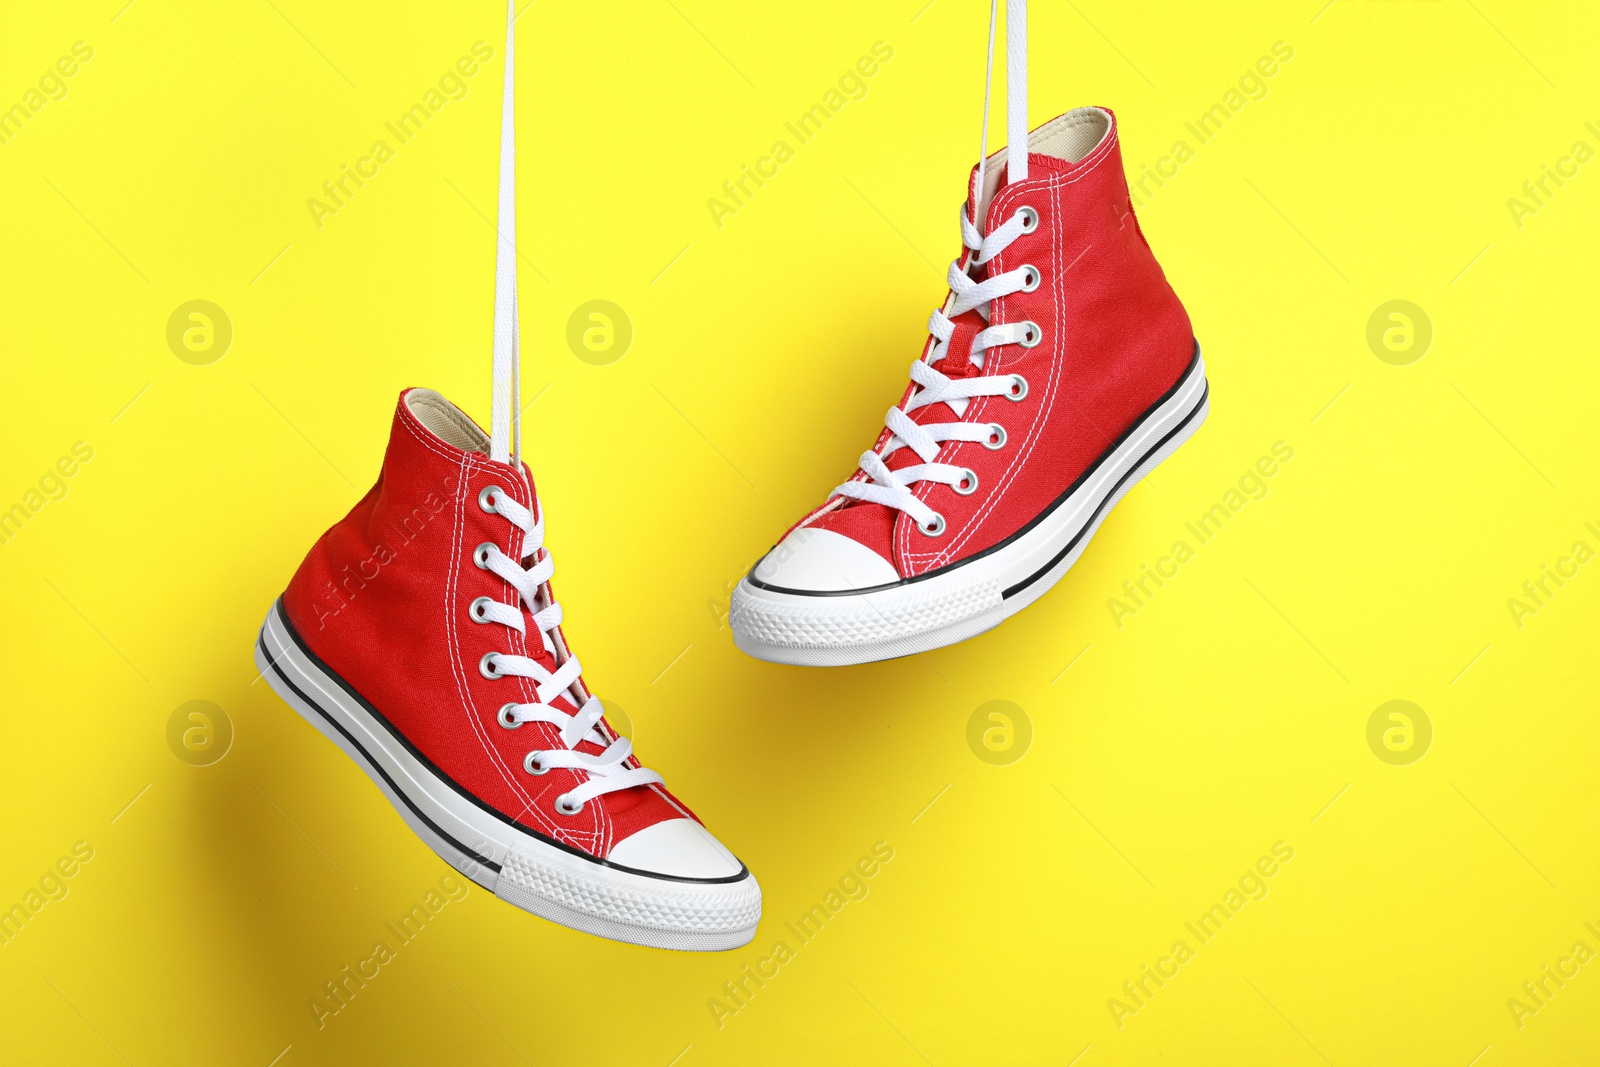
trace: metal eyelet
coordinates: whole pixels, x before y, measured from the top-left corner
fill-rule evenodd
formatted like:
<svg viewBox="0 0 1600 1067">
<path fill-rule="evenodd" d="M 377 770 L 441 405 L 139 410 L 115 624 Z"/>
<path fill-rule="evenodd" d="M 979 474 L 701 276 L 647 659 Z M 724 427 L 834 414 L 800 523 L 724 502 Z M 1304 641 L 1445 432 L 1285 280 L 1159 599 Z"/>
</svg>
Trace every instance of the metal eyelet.
<svg viewBox="0 0 1600 1067">
<path fill-rule="evenodd" d="M 492 550 L 499 548 L 494 542 L 483 542 L 475 549 L 473 555 L 473 563 L 481 569 L 488 570 Z"/>
<path fill-rule="evenodd" d="M 516 729 L 523 725 L 521 721 L 512 717 L 512 713 L 518 706 L 514 701 L 501 706 L 497 713 L 497 720 L 500 726 L 506 729 Z"/>
<path fill-rule="evenodd" d="M 1036 211 L 1030 207 L 1023 207 L 1019 209 L 1018 216 L 1022 219 L 1023 225 L 1021 232 L 1025 234 L 1034 232 L 1038 225 L 1039 221 L 1039 217 Z"/>
<path fill-rule="evenodd" d="M 1041 283 L 1042 277 L 1038 269 L 1030 264 L 1025 264 L 1021 269 L 1025 272 L 1021 292 L 1031 292 L 1037 290 Z"/>
<path fill-rule="evenodd" d="M 970 495 L 978 489 L 978 475 L 969 468 L 963 470 L 961 480 L 950 486 L 959 495 Z"/>
<path fill-rule="evenodd" d="M 550 768 L 542 765 L 538 760 L 542 753 L 538 751 L 531 751 L 525 758 L 523 765 L 525 770 L 528 774 L 538 776 L 548 773 Z"/>
<path fill-rule="evenodd" d="M 480 660 L 479 671 L 485 678 L 494 679 L 503 677 L 495 665 L 497 663 L 499 654 L 494 652 L 485 654 Z"/>
<path fill-rule="evenodd" d="M 926 526 L 918 522 L 915 527 L 924 535 L 930 537 L 937 537 L 943 534 L 946 528 L 946 522 L 942 514 L 934 513 L 933 522 Z"/>
<path fill-rule="evenodd" d="M 494 502 L 495 495 L 503 493 L 503 489 L 497 485 L 492 484 L 484 487 L 478 497 L 478 505 L 484 512 L 493 514 L 497 513 L 497 508 Z"/>
<path fill-rule="evenodd" d="M 565 794 L 556 798 L 554 805 L 554 810 L 558 813 L 567 816 L 575 816 L 583 810 L 583 803 L 571 804 L 570 805 Z"/>
<path fill-rule="evenodd" d="M 1007 441 L 1006 429 L 998 423 L 992 423 L 987 425 L 991 435 L 983 440 L 984 447 L 990 450 L 997 450 L 1004 447 Z"/>
<path fill-rule="evenodd" d="M 1003 395 L 1012 402 L 1019 402 L 1027 396 L 1029 388 L 1027 379 L 1019 374 L 1012 374 L 1011 378 L 1012 384 L 1010 389 Z"/>
<path fill-rule="evenodd" d="M 495 603 L 490 597 L 481 596 L 474 599 L 469 606 L 469 615 L 473 621 L 481 624 L 488 622 L 486 611 L 488 605 Z"/>
<path fill-rule="evenodd" d="M 1030 320 L 1026 320 L 1021 324 L 1024 329 L 1022 338 L 1017 342 L 1021 347 L 1030 349 L 1035 347 L 1043 340 L 1043 333 L 1038 324 Z"/>
</svg>

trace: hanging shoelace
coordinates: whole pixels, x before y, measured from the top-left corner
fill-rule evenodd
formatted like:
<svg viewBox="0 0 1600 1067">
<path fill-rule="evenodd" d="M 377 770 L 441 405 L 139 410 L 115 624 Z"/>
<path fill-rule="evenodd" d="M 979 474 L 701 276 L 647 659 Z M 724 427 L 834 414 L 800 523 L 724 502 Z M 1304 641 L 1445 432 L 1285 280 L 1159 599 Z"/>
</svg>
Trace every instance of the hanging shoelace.
<svg viewBox="0 0 1600 1067">
<path fill-rule="evenodd" d="M 537 776 L 559 767 L 583 772 L 587 779 L 555 799 L 558 813 L 576 815 L 589 800 L 623 789 L 662 783 L 657 772 L 629 763 L 633 747 L 627 738 L 609 739 L 596 727 L 604 712 L 601 700 L 583 694 L 580 663 L 554 635 L 562 620 L 562 610 L 548 589 L 554 563 L 543 543 L 543 521 L 499 487 L 490 485 L 478 495 L 480 509 L 503 517 L 524 534 L 520 561 L 514 560 L 495 544 L 487 541 L 473 551 L 474 564 L 504 580 L 517 591 L 516 603 L 508 604 L 484 596 L 472 601 L 469 610 L 474 622 L 506 626 L 527 637 L 527 622 L 531 622 L 556 669 L 528 656 L 491 652 L 482 658 L 479 671 L 490 679 L 515 675 L 535 682 L 535 703 L 508 702 L 499 709 L 498 722 L 509 730 L 534 721 L 557 726 L 562 747 L 528 752 L 523 769 Z M 490 460 L 521 470 L 518 406 L 520 356 L 515 231 L 514 12 L 508 4 L 499 181 Z M 578 711 L 572 715 L 554 703 L 563 696 Z M 585 741 L 601 751 L 593 754 L 577 750 Z"/>
<path fill-rule="evenodd" d="M 850 480 L 834 489 L 831 495 L 884 505 L 907 513 L 923 534 L 935 538 L 945 531 L 945 518 L 913 494 L 918 482 L 946 483 L 964 496 L 977 490 L 977 475 L 970 469 L 935 461 L 944 441 L 981 442 L 993 450 L 1007 443 L 1002 425 L 964 422 L 918 424 L 909 413 L 942 402 L 961 418 L 972 398 L 998 395 L 1017 402 L 1027 395 L 1028 383 L 1021 375 L 949 376 L 935 366 L 951 357 L 949 344 L 956 330 L 954 319 L 974 309 L 988 324 L 991 301 L 1018 292 L 1032 292 L 1041 283 L 1038 269 L 1028 264 L 978 282 L 971 273 L 997 257 L 1019 237 L 1034 230 L 1040 221 L 1034 209 L 1023 206 L 985 238 L 964 205 L 960 213 L 962 240 L 967 253 L 951 263 L 947 278 L 951 296 L 945 307 L 932 312 L 927 328 L 934 341 L 927 355 L 913 363 L 909 374 L 916 387 L 904 405 L 889 409 L 884 422 L 891 434 L 880 451 L 863 452 L 858 465 L 869 480 Z M 1008 144 L 1025 147 L 1027 140 L 1026 68 L 1026 0 L 1007 0 L 1008 60 Z M 1009 343 L 1034 348 L 1043 338 L 1038 324 L 1024 321 L 986 327 L 977 333 L 966 358 L 981 371 L 988 349 Z M 992 0 L 981 151 L 970 201 L 976 214 L 986 187 L 987 129 L 999 0 Z M 1007 183 L 1026 180 L 1028 165 L 1026 150 L 1007 152 Z M 923 462 L 890 470 L 885 459 L 900 448 L 910 448 Z"/>
</svg>

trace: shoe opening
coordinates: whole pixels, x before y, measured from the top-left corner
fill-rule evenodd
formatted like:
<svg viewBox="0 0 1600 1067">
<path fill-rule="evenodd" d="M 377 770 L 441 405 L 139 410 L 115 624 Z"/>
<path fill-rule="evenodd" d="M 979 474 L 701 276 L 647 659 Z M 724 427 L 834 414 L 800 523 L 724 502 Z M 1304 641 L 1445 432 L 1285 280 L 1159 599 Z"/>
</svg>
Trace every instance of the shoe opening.
<svg viewBox="0 0 1600 1067">
<path fill-rule="evenodd" d="M 407 392 L 404 400 L 409 410 L 425 428 L 449 445 L 465 451 L 488 454 L 489 438 L 467 415 L 436 391 L 415 387 Z"/>
<path fill-rule="evenodd" d="M 1111 116 L 1103 109 L 1096 107 L 1084 107 L 1070 111 L 1033 131 L 1029 138 L 1029 153 L 1050 156 L 1074 164 L 1080 162 L 1102 142 L 1111 128 Z"/>
<path fill-rule="evenodd" d="M 1100 107 L 1081 107 L 1068 112 L 1032 131 L 1028 139 L 1028 149 L 1031 155 L 1040 155 L 1061 160 L 1069 164 L 1075 164 L 1083 160 L 1105 140 L 1112 128 L 1111 114 Z M 988 206 L 1005 180 L 1008 148 L 1003 148 L 991 155 L 985 165 L 985 181 L 978 207 L 977 219 L 980 227 L 984 225 Z"/>
</svg>

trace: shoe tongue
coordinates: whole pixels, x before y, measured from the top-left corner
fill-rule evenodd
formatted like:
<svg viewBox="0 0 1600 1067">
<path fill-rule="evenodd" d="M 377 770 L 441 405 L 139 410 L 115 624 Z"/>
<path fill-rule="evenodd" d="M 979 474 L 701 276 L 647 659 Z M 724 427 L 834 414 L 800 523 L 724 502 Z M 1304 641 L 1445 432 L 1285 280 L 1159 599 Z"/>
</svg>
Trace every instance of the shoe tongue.
<svg viewBox="0 0 1600 1067">
<path fill-rule="evenodd" d="M 401 404 L 416 420 L 417 424 L 438 443 L 463 452 L 474 453 L 496 471 L 496 477 L 518 484 L 522 490 L 520 494 L 537 517 L 542 517 L 530 471 L 524 461 L 514 465 L 489 460 L 489 437 L 461 409 L 433 390 L 414 388 L 402 393 Z M 545 647 L 543 639 L 533 623 L 533 610 L 521 603 L 526 629 L 526 655 L 553 673 L 560 665 L 555 654 Z M 580 703 L 570 691 L 565 690 L 554 698 L 566 712 L 580 711 Z M 431 459 L 449 458 L 435 445 L 428 445 L 420 455 Z M 586 742 L 581 745 L 582 752 L 599 751 Z M 522 560 L 523 565 L 531 565 L 531 560 Z"/>
<path fill-rule="evenodd" d="M 1068 112 L 1032 131 L 1028 138 L 1029 165 L 1053 172 L 1071 172 L 1111 134 L 1115 125 L 1114 117 L 1109 110 L 1097 107 L 1081 107 Z M 981 190 L 975 188 L 978 169 L 975 165 L 968 182 L 967 212 L 982 233 L 988 232 L 986 215 L 990 204 L 1005 182 L 1009 147 L 995 152 L 983 162 L 984 183 Z"/>
<path fill-rule="evenodd" d="M 966 206 L 967 217 L 974 220 L 980 233 L 987 233 L 986 218 L 989 205 L 1005 181 L 1006 169 L 1006 150 L 1002 149 L 988 158 L 983 167 L 984 180 L 982 189 L 977 188 L 978 166 L 974 166 L 969 176 Z"/>
<path fill-rule="evenodd" d="M 1030 168 L 1057 173 L 1073 172 L 1114 130 L 1114 118 L 1108 110 L 1086 106 L 1066 113 L 1031 132 L 1027 141 Z M 892 529 L 892 509 L 874 503 L 850 501 L 833 513 L 836 523 L 852 525 L 848 533 L 892 560 L 886 529 Z M 978 187 L 979 168 L 975 164 L 969 176 L 965 208 L 968 219 L 974 219 L 980 233 L 989 233 L 988 208 L 1006 182 L 1008 149 L 1002 148 L 983 161 L 983 187 Z M 987 325 L 977 310 L 971 310 L 953 318 L 956 329 L 937 368 L 951 378 L 984 373 L 969 362 L 972 338 Z M 909 416 L 920 424 L 943 422 L 961 417 L 946 404 L 934 404 L 914 410 Z M 896 470 L 923 462 L 912 449 L 902 447 L 884 460 L 889 469 Z"/>
</svg>

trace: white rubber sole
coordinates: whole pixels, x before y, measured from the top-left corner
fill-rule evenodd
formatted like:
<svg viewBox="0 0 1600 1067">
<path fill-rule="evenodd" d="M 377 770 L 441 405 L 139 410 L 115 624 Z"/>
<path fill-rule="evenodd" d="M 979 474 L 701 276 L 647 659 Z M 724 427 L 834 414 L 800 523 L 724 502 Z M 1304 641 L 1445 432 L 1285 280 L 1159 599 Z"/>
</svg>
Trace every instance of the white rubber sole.
<svg viewBox="0 0 1600 1067">
<path fill-rule="evenodd" d="M 1209 389 L 1198 347 L 1191 367 L 1165 399 L 1149 411 L 1073 490 L 1021 532 L 987 553 L 917 578 L 864 592 L 811 594 L 767 588 L 742 579 L 731 597 L 729 619 L 736 646 L 754 658 L 806 667 L 851 665 L 904 656 L 950 645 L 993 628 L 1040 597 L 1072 567 L 1110 510 L 1136 482 L 1175 451 L 1203 423 L 1209 411 Z"/>
<path fill-rule="evenodd" d="M 274 605 L 261 629 L 254 660 L 271 687 L 293 708 L 357 763 L 424 842 L 456 870 L 509 903 L 559 924 L 604 938 L 657 948 L 696 951 L 732 950 L 752 941 L 761 913 L 761 891 L 747 868 L 736 880 L 705 881 L 661 877 L 597 861 L 518 827 L 472 800 L 423 760 L 346 685 L 311 656 L 287 626 L 279 603 Z"/>
</svg>

